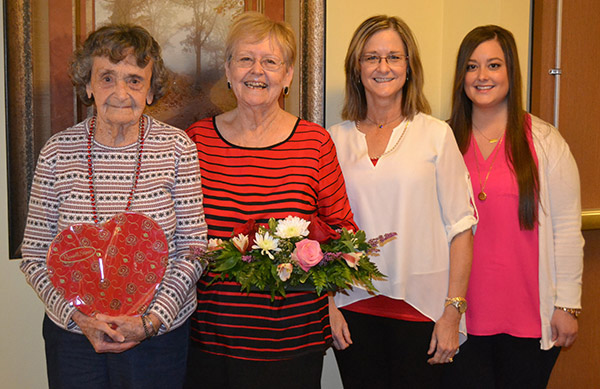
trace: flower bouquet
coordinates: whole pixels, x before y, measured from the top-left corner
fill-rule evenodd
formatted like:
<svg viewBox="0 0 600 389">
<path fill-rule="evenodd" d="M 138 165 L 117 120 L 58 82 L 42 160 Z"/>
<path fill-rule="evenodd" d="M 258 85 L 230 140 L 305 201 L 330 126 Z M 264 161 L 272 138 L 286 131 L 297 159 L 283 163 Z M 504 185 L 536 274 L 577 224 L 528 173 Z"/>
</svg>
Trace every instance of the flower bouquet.
<svg viewBox="0 0 600 389">
<path fill-rule="evenodd" d="M 356 232 L 346 229 L 334 230 L 317 217 L 312 215 L 310 222 L 292 215 L 280 220 L 270 219 L 267 226 L 257 225 L 253 219 L 233 231 L 232 238 L 228 240 L 210 239 L 206 249 L 196 249 L 195 254 L 198 259 L 208 261 L 208 270 L 218 275 L 211 281 L 226 280 L 233 280 L 241 284 L 241 290 L 247 292 L 253 290 L 270 291 L 273 298 L 277 294 L 285 296 L 287 290 L 314 290 L 319 295 L 326 291 L 350 288 L 354 285 L 360 285 L 370 291 L 376 291 L 371 280 L 381 280 L 385 277 L 371 260 L 369 256 L 377 255 L 380 247 L 396 236 L 396 233 L 390 233 L 367 241 L 364 231 L 360 230 Z"/>
</svg>

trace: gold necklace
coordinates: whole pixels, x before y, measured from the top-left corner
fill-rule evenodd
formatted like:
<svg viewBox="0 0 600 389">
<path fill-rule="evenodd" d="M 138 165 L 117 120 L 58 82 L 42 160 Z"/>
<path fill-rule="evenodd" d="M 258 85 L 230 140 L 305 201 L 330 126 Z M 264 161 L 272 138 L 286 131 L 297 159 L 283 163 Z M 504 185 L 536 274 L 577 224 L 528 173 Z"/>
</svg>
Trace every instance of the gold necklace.
<svg viewBox="0 0 600 389">
<path fill-rule="evenodd" d="M 502 131 L 499 137 L 488 138 L 474 123 L 473 126 L 479 133 L 482 136 L 491 144 L 497 143 L 502 137 L 502 136 L 504 133 L 504 131 Z"/>
<path fill-rule="evenodd" d="M 374 120 L 367 116 L 366 115 L 367 120 L 374 124 L 380 129 L 389 124 L 394 122 L 399 119 L 402 118 L 403 115 L 401 113 L 400 115 L 393 119 L 389 121 L 379 124 Z"/>
<path fill-rule="evenodd" d="M 473 145 L 473 152 L 476 166 L 478 174 L 479 181 L 481 189 L 478 195 L 478 199 L 483 202 L 487 199 L 487 195 L 485 192 L 485 187 L 487 184 L 492 168 L 494 164 L 504 137 L 503 136 L 499 139 L 499 143 L 495 147 L 493 158 L 489 168 L 484 182 L 482 184 L 479 165 L 477 160 L 477 156 L 475 150 L 475 145 Z M 473 140 L 475 143 L 477 141 Z"/>
<path fill-rule="evenodd" d="M 380 156 L 373 157 L 370 159 L 379 159 L 386 155 L 391 153 L 396 150 L 396 149 L 399 145 L 404 137 L 408 127 L 410 120 L 407 119 L 403 130 L 402 133 L 399 138 L 391 149 L 379 155 Z M 359 132 L 360 132 L 360 124 L 359 126 L 360 121 L 356 121 L 356 127 Z"/>
</svg>

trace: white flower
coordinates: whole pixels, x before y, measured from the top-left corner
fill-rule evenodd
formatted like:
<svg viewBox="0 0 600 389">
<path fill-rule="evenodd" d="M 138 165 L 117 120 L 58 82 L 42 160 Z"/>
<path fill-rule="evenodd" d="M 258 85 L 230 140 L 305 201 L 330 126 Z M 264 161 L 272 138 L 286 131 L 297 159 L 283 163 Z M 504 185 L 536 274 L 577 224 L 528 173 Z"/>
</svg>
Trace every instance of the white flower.
<svg viewBox="0 0 600 389">
<path fill-rule="evenodd" d="M 271 252 L 272 251 L 281 251 L 281 248 L 278 247 L 279 239 L 270 236 L 269 232 L 265 232 L 264 235 L 258 234 L 260 233 L 255 233 L 255 244 L 251 247 L 254 249 L 260 249 L 263 255 L 267 254 L 271 260 L 275 259 Z"/>
<path fill-rule="evenodd" d="M 245 235 L 240 233 L 238 236 L 231 238 L 231 241 L 234 246 L 243 254 L 245 253 L 249 244 L 249 241 L 248 236 Z"/>
<path fill-rule="evenodd" d="M 287 281 L 290 277 L 292 273 L 293 269 L 293 265 L 290 263 L 282 263 L 277 266 L 277 270 L 279 278 L 283 281 Z"/>
<path fill-rule="evenodd" d="M 308 227 L 310 223 L 309 221 L 300 218 L 296 216 L 289 216 L 284 219 L 278 221 L 275 234 L 281 238 L 305 237 L 309 235 Z"/>
<path fill-rule="evenodd" d="M 208 245 L 207 247 L 208 251 L 212 251 L 217 250 L 223 248 L 221 247 L 223 243 L 222 239 L 218 239 L 212 238 L 210 239 L 209 240 Z"/>
</svg>

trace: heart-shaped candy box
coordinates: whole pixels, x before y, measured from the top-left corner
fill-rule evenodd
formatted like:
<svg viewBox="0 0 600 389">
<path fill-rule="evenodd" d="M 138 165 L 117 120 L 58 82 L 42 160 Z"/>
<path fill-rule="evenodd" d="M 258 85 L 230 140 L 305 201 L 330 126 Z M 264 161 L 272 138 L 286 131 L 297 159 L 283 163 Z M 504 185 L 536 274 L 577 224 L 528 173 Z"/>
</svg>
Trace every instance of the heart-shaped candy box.
<svg viewBox="0 0 600 389">
<path fill-rule="evenodd" d="M 103 225 L 77 224 L 70 226 L 56 236 L 49 249 L 47 259 L 48 274 L 53 285 L 72 303 L 82 312 L 90 316 L 101 313 L 113 316 L 122 315 L 138 315 L 144 313 L 152 300 L 165 272 L 168 261 L 168 245 L 163 230 L 153 219 L 138 213 L 129 212 L 117 214 Z"/>
</svg>

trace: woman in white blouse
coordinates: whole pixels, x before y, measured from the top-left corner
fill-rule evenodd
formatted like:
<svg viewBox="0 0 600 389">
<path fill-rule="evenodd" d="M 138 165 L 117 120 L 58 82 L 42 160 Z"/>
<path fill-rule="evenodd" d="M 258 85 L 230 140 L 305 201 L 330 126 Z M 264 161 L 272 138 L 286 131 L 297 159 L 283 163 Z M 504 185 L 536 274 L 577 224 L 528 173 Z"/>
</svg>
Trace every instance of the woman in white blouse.
<svg viewBox="0 0 600 389">
<path fill-rule="evenodd" d="M 472 232 L 477 222 L 469 176 L 449 125 L 428 115 L 430 107 L 423 93 L 423 72 L 416 42 L 408 26 L 400 18 L 381 15 L 368 18 L 355 31 L 345 60 L 346 94 L 342 116 L 346 121 L 330 127 L 346 182 L 348 195 L 358 226 L 371 236 L 393 231 L 398 233 L 397 239 L 384 247 L 376 261 L 387 280 L 374 283 L 380 294 L 375 296 L 357 287 L 347 293 L 338 293 L 329 308 L 337 360 L 345 388 L 374 387 L 438 387 L 441 377 L 441 364 L 451 362 L 459 346 L 459 332 L 465 333 L 463 314 L 466 308 L 466 293 L 472 258 Z"/>
</svg>

